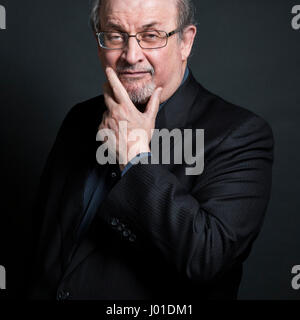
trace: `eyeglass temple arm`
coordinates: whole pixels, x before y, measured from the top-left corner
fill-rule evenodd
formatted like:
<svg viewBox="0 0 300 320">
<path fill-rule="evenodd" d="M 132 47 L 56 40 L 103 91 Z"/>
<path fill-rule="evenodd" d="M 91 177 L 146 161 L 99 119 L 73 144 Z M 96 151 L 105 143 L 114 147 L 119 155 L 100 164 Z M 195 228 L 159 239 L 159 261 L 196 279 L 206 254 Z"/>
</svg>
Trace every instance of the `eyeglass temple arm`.
<svg viewBox="0 0 300 320">
<path fill-rule="evenodd" d="M 177 29 L 167 34 L 168 38 L 169 37 L 181 31 L 179 30 L 181 29 Z"/>
</svg>

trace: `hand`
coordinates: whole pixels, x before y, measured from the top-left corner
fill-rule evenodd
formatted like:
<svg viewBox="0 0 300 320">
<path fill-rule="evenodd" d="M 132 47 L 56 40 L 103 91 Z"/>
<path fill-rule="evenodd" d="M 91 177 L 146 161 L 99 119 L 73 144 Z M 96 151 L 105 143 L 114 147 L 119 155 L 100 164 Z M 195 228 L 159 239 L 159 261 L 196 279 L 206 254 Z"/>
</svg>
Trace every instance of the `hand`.
<svg viewBox="0 0 300 320">
<path fill-rule="evenodd" d="M 112 68 L 107 68 L 106 73 L 108 81 L 104 86 L 104 99 L 108 110 L 104 112 L 102 120 L 98 130 L 106 129 L 110 129 L 114 134 L 116 141 L 116 146 L 111 146 L 112 152 L 116 152 L 116 155 L 121 171 L 125 168 L 126 164 L 137 155 L 142 152 L 150 152 L 149 146 L 155 126 L 155 122 L 159 107 L 162 88 L 156 88 L 147 105 L 144 113 L 140 112 L 131 101 L 128 94 Z"/>
</svg>

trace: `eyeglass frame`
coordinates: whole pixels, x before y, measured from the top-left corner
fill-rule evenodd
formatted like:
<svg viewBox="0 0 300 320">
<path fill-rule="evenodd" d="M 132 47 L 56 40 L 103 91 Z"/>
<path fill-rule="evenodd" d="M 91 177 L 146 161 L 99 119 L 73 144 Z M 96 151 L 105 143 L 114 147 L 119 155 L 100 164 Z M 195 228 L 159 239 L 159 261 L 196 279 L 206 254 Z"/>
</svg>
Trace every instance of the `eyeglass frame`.
<svg viewBox="0 0 300 320">
<path fill-rule="evenodd" d="M 179 28 L 167 33 L 166 31 L 160 30 L 151 30 L 143 31 L 139 32 L 134 35 L 130 35 L 130 34 L 126 32 L 122 32 L 116 31 L 115 32 L 111 31 L 103 31 L 96 33 L 96 34 L 100 47 L 107 50 L 123 50 L 128 44 L 129 38 L 132 37 L 136 38 L 136 40 L 141 49 L 147 50 L 160 49 L 166 47 L 168 43 L 168 39 L 175 34 L 181 31 L 181 28 Z M 166 43 L 164 46 L 152 48 L 143 48 L 140 43 L 142 41 L 137 39 L 137 35 L 141 33 L 147 32 L 151 32 L 152 31 L 162 32 L 166 34 Z M 116 33 L 125 34 L 127 35 L 127 39 L 125 45 L 121 48 L 109 48 L 102 46 L 101 42 L 100 41 L 100 35 L 104 33 Z"/>
</svg>

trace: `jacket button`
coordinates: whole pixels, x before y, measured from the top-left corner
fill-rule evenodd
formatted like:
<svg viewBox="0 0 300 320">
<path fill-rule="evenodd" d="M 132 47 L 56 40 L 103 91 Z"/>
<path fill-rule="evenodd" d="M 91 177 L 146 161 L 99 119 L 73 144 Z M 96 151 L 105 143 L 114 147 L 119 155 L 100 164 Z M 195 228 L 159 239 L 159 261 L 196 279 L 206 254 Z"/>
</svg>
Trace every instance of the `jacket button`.
<svg viewBox="0 0 300 320">
<path fill-rule="evenodd" d="M 68 299 L 68 298 L 70 294 L 68 291 L 67 291 L 62 290 L 58 292 L 57 297 L 58 300 L 64 300 Z"/>
<path fill-rule="evenodd" d="M 112 178 L 116 178 L 117 176 L 116 172 L 111 172 L 111 176 Z"/>
<path fill-rule="evenodd" d="M 123 236 L 127 238 L 130 234 L 128 230 L 124 230 L 122 234 L 123 234 Z"/>
<path fill-rule="evenodd" d="M 131 242 L 135 242 L 136 240 L 136 235 L 135 234 L 131 234 L 130 238 L 129 236 L 129 241 Z"/>
<path fill-rule="evenodd" d="M 117 226 L 119 223 L 119 219 L 115 218 L 114 217 L 111 221 L 111 225 L 113 226 Z"/>
</svg>

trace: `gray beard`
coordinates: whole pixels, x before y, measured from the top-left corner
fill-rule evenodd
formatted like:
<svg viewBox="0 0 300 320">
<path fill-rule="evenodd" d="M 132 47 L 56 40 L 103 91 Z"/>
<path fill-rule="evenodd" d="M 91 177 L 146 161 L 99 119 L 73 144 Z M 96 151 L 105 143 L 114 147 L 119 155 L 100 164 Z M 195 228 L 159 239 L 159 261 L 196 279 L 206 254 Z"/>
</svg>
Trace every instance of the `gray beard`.
<svg viewBox="0 0 300 320">
<path fill-rule="evenodd" d="M 139 105 L 147 103 L 150 98 L 154 92 L 156 87 L 153 81 L 151 81 L 151 82 L 142 88 L 134 90 L 128 91 L 128 94 L 131 100 L 135 105 Z"/>
<path fill-rule="evenodd" d="M 156 87 L 154 82 L 152 81 L 141 88 L 136 88 L 131 90 L 127 90 L 127 92 L 133 104 L 138 105 L 146 104 L 154 92 Z M 137 70 L 143 71 L 147 71 L 151 73 L 151 74 L 153 78 L 154 72 L 154 68 L 150 66 L 151 67 L 143 68 L 137 68 L 139 67 L 135 65 L 133 66 L 128 64 L 124 62 L 124 63 L 121 64 L 117 66 L 117 73 L 124 71 L 139 71 Z M 127 81 L 134 83 L 136 80 L 132 79 L 134 80 L 127 79 Z"/>
</svg>

